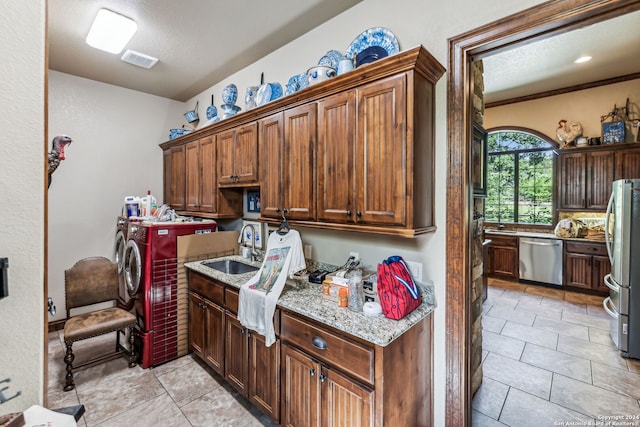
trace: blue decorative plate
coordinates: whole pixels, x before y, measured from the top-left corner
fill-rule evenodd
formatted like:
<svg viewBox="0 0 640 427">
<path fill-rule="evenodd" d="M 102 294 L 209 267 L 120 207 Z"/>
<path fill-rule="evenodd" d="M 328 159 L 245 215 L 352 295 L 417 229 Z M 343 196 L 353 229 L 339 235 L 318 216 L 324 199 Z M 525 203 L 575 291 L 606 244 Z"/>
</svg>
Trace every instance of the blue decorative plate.
<svg viewBox="0 0 640 427">
<path fill-rule="evenodd" d="M 329 66 L 337 70 L 339 61 L 344 57 L 339 51 L 335 50 L 330 50 L 319 60 L 317 65 Z"/>
<path fill-rule="evenodd" d="M 285 95 L 289 95 L 307 87 L 308 83 L 307 75 L 304 73 L 300 73 L 302 74 L 297 74 L 291 77 L 288 81 L 286 85 Z"/>
<path fill-rule="evenodd" d="M 345 52 L 345 56 L 348 58 L 354 58 L 359 53 L 365 49 L 372 46 L 379 46 L 385 49 L 390 56 L 399 52 L 399 45 L 397 39 L 390 30 L 382 27 L 372 27 L 363 32 L 354 39 Z"/>
</svg>

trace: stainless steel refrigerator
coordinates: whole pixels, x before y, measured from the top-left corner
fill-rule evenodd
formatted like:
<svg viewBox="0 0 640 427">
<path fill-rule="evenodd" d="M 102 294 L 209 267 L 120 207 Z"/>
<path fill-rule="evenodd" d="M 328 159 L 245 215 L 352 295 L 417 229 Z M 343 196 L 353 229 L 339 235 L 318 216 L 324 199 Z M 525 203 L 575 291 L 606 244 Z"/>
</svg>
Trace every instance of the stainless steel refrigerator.
<svg viewBox="0 0 640 427">
<path fill-rule="evenodd" d="M 610 290 L 610 296 L 603 301 L 604 308 L 612 318 L 611 337 L 623 356 L 633 358 L 640 358 L 640 179 L 626 180 L 614 181 L 606 215 L 606 230 L 610 231 L 612 235 L 605 233 L 607 249 L 612 266 L 611 273 L 605 276 L 604 281 Z"/>
</svg>

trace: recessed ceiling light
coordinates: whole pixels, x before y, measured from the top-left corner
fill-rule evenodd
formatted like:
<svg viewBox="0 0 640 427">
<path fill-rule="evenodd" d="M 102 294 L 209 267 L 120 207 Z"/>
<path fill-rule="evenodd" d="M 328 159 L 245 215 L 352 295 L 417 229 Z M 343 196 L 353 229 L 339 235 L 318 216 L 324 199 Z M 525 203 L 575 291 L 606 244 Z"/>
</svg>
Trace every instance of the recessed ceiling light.
<svg viewBox="0 0 640 427">
<path fill-rule="evenodd" d="M 86 38 L 86 43 L 93 47 L 110 53 L 117 54 L 121 52 L 124 47 L 129 41 L 137 29 L 137 25 L 134 20 L 106 9 L 100 9 Z"/>
<path fill-rule="evenodd" d="M 587 62 L 591 60 L 592 58 L 591 56 L 585 55 L 575 60 L 574 63 L 578 64 L 581 63 Z"/>
</svg>

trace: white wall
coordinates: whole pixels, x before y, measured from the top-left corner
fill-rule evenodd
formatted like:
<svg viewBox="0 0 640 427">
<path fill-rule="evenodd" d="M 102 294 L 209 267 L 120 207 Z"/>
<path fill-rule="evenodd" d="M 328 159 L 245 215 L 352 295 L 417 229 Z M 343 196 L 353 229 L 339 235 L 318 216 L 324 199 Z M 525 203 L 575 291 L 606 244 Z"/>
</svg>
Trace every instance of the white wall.
<svg viewBox="0 0 640 427">
<path fill-rule="evenodd" d="M 201 105 L 209 105 L 212 92 L 220 103 L 222 89 L 232 82 L 239 88 L 238 105 L 244 109 L 244 95 L 248 86 L 259 84 L 260 73 L 264 72 L 265 82 L 279 82 L 284 86 L 291 76 L 305 71 L 314 64 L 329 50 L 334 49 L 344 52 L 355 37 L 367 28 L 381 26 L 390 29 L 398 39 L 401 51 L 423 44 L 446 68 L 447 64 L 448 38 L 458 35 L 541 2 L 537 0 L 522 0 L 518 2 L 453 0 L 444 1 L 428 0 L 366 0 L 342 14 L 205 91 L 186 103 L 192 106 L 197 99 Z M 415 239 L 408 239 L 363 235 L 356 233 L 300 229 L 303 241 L 313 245 L 314 259 L 333 264 L 343 264 L 351 251 L 359 252 L 365 264 L 375 267 L 378 262 L 391 255 L 399 254 L 409 260 L 423 263 L 424 278 L 434 281 L 439 305 L 434 314 L 435 329 L 434 380 L 434 425 L 444 426 L 446 369 L 445 364 L 445 261 L 447 149 L 446 104 L 446 75 L 436 85 L 436 99 L 435 142 L 436 146 L 435 195 L 436 203 L 435 222 L 438 228 L 435 233 Z"/>
<path fill-rule="evenodd" d="M 8 257 L 9 297 L 0 300 L 0 388 L 4 397 L 9 398 L 19 392 L 19 396 L 0 405 L 0 414 L 22 411 L 34 404 L 42 403 L 44 358 L 44 306 L 43 301 L 44 259 L 44 160 L 45 26 L 45 8 L 42 0 L 17 4 L 14 8 L 4 7 L 0 17 L 0 44 L 4 58 L 0 63 L 0 127 L 3 133 L 2 154 L 0 161 L 0 257 Z"/>
<path fill-rule="evenodd" d="M 54 71 L 49 71 L 49 140 L 60 134 L 69 134 L 74 140 L 66 149 L 66 158 L 54 173 L 49 193 L 49 261 L 48 270 L 49 294 L 54 300 L 58 309 L 56 316 L 48 320 L 65 319 L 64 292 L 64 271 L 82 258 L 92 256 L 105 256 L 113 260 L 113 252 L 116 218 L 121 212 L 124 197 L 128 195 L 144 195 L 149 189 L 161 202 L 163 189 L 162 150 L 157 146 L 168 139 L 170 123 L 177 118 L 183 118 L 184 104 L 179 102 Z"/>
</svg>

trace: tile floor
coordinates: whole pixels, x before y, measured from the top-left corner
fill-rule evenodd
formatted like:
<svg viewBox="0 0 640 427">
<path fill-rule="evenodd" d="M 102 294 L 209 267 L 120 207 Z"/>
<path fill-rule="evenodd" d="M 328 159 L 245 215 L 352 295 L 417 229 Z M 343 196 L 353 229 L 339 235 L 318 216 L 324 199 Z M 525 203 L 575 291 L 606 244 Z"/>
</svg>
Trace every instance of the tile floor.
<svg viewBox="0 0 640 427">
<path fill-rule="evenodd" d="M 63 392 L 65 370 L 62 331 L 49 334 L 48 408 L 56 408 L 84 404 L 86 412 L 83 418 L 78 422 L 79 426 L 119 427 L 124 425 L 169 427 L 210 426 L 275 426 L 271 421 L 196 357 L 190 354 L 152 369 L 128 368 L 125 358 L 120 358 L 77 372 L 74 376 L 76 388 L 68 392 Z M 77 363 L 99 351 L 108 352 L 115 342 L 115 335 L 75 343 L 74 348 Z"/>
<path fill-rule="evenodd" d="M 640 361 L 622 358 L 609 337 L 609 318 L 602 306 L 603 298 L 555 289 L 490 278 L 487 299 L 483 305 L 483 382 L 473 400 L 472 426 L 493 426 L 534 427 L 580 425 L 624 425 L 640 427 Z M 606 424 L 605 416 L 623 416 L 621 420 Z"/>
</svg>

